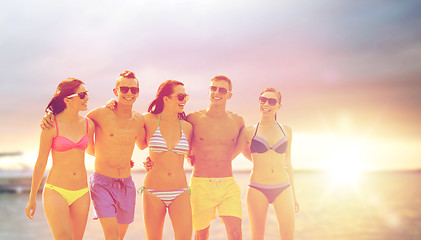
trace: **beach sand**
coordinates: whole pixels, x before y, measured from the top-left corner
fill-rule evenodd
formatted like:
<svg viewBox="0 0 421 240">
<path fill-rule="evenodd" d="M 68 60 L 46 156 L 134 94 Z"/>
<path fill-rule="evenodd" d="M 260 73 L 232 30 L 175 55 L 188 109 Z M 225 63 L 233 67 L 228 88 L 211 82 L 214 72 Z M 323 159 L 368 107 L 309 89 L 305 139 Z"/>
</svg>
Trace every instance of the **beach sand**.
<svg viewBox="0 0 421 240">
<path fill-rule="evenodd" d="M 357 182 L 352 184 L 346 183 L 335 183 L 329 174 L 317 172 L 299 172 L 294 174 L 296 193 L 300 206 L 300 212 L 296 214 L 295 240 L 394 240 L 398 239 L 421 240 L 421 212 L 418 208 L 421 204 L 421 176 L 420 172 L 376 173 L 367 173 L 360 176 Z M 0 239 L 15 240 L 40 239 L 47 240 L 53 239 L 43 211 L 41 193 L 37 197 L 38 206 L 34 220 L 29 220 L 23 212 L 28 200 L 28 193 L 15 194 L 3 193 L 0 197 L 0 215 L 2 219 L 0 226 Z M 234 177 L 242 190 L 242 210 L 243 216 L 242 227 L 243 239 L 250 239 L 250 230 L 246 202 L 247 186 L 250 172 L 235 172 Z M 135 221 L 130 225 L 125 240 L 146 240 L 142 209 L 142 196 L 138 195 L 136 205 Z M 267 214 L 265 236 L 265 240 L 280 239 L 277 221 L 274 213 L 273 206 L 270 206 Z M 84 240 L 104 240 L 102 229 L 98 220 L 92 220 L 92 205 L 91 207 Z M 210 234 L 210 240 L 220 240 L 227 239 L 224 225 L 218 220 L 211 221 Z M 170 218 L 166 217 L 163 240 L 174 239 Z M 133 176 L 136 186 L 141 188 L 145 173 L 134 172 Z M 187 173 L 187 179 L 191 175 Z"/>
</svg>

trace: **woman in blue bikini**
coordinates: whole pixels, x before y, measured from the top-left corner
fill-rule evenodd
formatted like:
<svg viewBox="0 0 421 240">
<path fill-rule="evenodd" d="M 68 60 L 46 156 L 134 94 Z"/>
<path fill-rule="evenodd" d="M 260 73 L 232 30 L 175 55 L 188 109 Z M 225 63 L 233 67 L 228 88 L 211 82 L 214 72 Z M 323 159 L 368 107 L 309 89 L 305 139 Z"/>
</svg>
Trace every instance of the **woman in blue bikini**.
<svg viewBox="0 0 421 240">
<path fill-rule="evenodd" d="M 291 165 L 291 129 L 284 125 L 279 124 L 276 120 L 276 113 L 281 107 L 281 95 L 279 91 L 273 88 L 265 88 L 261 94 L 259 100 L 259 106 L 261 114 L 261 118 L 258 124 L 254 126 L 246 127 L 242 132 L 241 137 L 246 143 L 242 153 L 253 162 L 253 168 L 251 173 L 249 187 L 247 195 L 247 201 L 252 237 L 252 239 L 264 239 L 264 235 L 267 212 L 269 204 L 273 204 L 278 222 L 280 234 L 282 240 L 289 240 L 294 239 L 295 217 L 295 212 L 298 212 L 299 208 L 295 195 L 292 166 Z"/>
<path fill-rule="evenodd" d="M 173 226 L 175 239 L 191 239 L 192 231 L 192 217 L 188 185 L 184 169 L 184 158 L 189 150 L 189 145 L 192 134 L 192 125 L 184 120 L 185 119 L 184 106 L 188 99 L 188 95 L 185 93 L 184 84 L 178 81 L 172 80 L 168 80 L 161 84 L 157 92 L 155 100 L 149 105 L 148 112 L 144 115 L 145 121 L 146 137 L 149 149 L 148 166 L 152 166 L 145 176 L 143 190 L 143 203 L 144 217 L 147 239 L 162 239 L 164 222 L 167 209 Z"/>
</svg>

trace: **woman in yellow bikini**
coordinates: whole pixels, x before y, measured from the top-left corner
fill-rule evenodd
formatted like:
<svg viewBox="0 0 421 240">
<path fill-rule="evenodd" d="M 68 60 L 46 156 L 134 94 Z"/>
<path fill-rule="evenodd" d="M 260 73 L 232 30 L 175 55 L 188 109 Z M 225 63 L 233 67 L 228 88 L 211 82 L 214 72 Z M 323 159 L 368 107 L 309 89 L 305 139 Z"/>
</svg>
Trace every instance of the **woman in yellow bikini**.
<svg viewBox="0 0 421 240">
<path fill-rule="evenodd" d="M 242 132 L 240 138 L 246 143 L 242 153 L 253 162 L 253 168 L 250 177 L 249 187 L 247 195 L 248 214 L 249 215 L 252 239 L 264 239 L 264 235 L 267 212 L 269 204 L 273 204 L 279 227 L 281 240 L 290 240 L 294 239 L 295 218 L 294 213 L 299 211 L 299 206 L 295 196 L 295 192 L 292 167 L 291 162 L 291 139 L 292 137 L 291 128 L 284 125 L 279 124 L 276 119 L 276 113 L 281 107 L 281 95 L 279 91 L 273 88 L 265 88 L 259 98 L 259 105 L 261 116 L 259 123 L 254 126 L 246 127 Z"/>
<path fill-rule="evenodd" d="M 37 161 L 34 168 L 31 190 L 29 198 L 29 202 L 25 210 L 28 218 L 33 219 L 36 209 L 36 198 L 47 163 L 50 151 L 52 155 L 52 165 L 47 178 L 43 193 L 43 205 L 45 214 L 54 238 L 57 239 L 82 239 L 84 234 L 87 220 L 90 203 L 89 189 L 87 182 L 87 175 L 84 162 L 85 150 L 88 146 L 93 148 L 93 143 L 94 123 L 90 119 L 80 116 L 79 112 L 87 110 L 88 93 L 84 83 L 77 79 L 69 78 L 59 83 L 55 94 L 45 110 L 50 111 L 55 115 L 55 127 L 48 129 L 43 129 L 41 133 L 39 151 Z"/>
<path fill-rule="evenodd" d="M 168 80 L 161 84 L 156 95 L 155 99 L 150 105 L 148 111 L 144 116 L 145 120 L 146 137 L 150 154 L 148 166 L 152 166 L 145 177 L 142 189 L 143 195 L 144 222 L 148 239 L 162 239 L 164 222 L 167 209 L 173 226 L 175 239 L 191 239 L 192 233 L 192 217 L 188 185 L 183 166 L 185 156 L 189 150 L 189 145 L 192 134 L 192 125 L 185 121 L 184 106 L 188 99 L 188 95 L 185 93 L 184 84 L 178 81 L 172 80 Z"/>
</svg>

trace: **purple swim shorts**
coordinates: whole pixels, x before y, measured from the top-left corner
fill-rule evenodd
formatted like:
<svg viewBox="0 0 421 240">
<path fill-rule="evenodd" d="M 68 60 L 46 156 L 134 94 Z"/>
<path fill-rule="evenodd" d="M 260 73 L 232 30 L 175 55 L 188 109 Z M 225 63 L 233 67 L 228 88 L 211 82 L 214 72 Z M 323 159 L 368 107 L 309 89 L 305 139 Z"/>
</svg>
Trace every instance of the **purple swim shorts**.
<svg viewBox="0 0 421 240">
<path fill-rule="evenodd" d="M 136 193 L 135 186 L 131 176 L 127 178 L 114 178 L 105 176 L 94 172 L 89 181 L 89 187 L 94 208 L 93 215 L 93 219 L 113 217 L 116 217 L 118 224 L 131 224 L 134 220 Z"/>
</svg>

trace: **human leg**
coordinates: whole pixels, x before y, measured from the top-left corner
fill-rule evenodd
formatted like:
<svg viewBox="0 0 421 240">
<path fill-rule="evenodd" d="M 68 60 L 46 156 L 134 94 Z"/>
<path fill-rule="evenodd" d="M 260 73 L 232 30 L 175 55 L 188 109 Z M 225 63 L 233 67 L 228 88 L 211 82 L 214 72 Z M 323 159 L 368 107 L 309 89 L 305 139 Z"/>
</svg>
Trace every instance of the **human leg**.
<svg viewBox="0 0 421 240">
<path fill-rule="evenodd" d="M 220 217 L 226 228 L 227 234 L 229 240 L 238 240 L 242 239 L 242 230 L 241 226 L 242 222 L 242 219 L 237 217 L 231 216 L 220 216 Z"/>
<path fill-rule="evenodd" d="M 129 224 L 121 224 L 119 223 L 118 225 L 120 238 L 121 240 L 124 239 L 126 233 L 129 226 Z"/>
<path fill-rule="evenodd" d="M 94 173 L 90 179 L 90 187 L 94 210 L 94 219 L 100 219 L 101 224 L 106 239 L 123 239 L 127 230 L 129 224 L 133 222 L 135 205 L 136 192 L 134 184 L 131 177 L 119 179 L 108 177 L 100 174 Z"/>
<path fill-rule="evenodd" d="M 207 240 L 209 237 L 209 232 L 210 226 L 209 226 L 205 228 L 200 230 L 195 230 L 194 239 L 197 240 Z"/>
<path fill-rule="evenodd" d="M 104 235 L 105 240 L 120 240 L 120 237 L 119 228 L 116 217 L 109 217 L 105 218 L 99 218 Z"/>
<path fill-rule="evenodd" d="M 211 220 L 216 219 L 216 207 L 219 203 L 218 197 L 215 192 L 216 188 L 214 178 L 208 178 L 192 177 L 190 187 L 191 191 L 191 195 L 190 199 L 192 212 L 192 220 L 193 228 L 195 231 L 195 239 L 208 239 L 209 233 L 209 228 Z"/>
<path fill-rule="evenodd" d="M 190 199 L 190 195 L 188 190 L 186 190 L 172 201 L 168 208 L 169 215 L 173 226 L 175 239 L 186 239 L 190 240 L 192 235 L 192 217 Z"/>
<path fill-rule="evenodd" d="M 52 232 L 54 239 L 67 239 L 72 240 L 72 232 L 69 208 L 67 201 L 57 192 L 51 189 L 44 188 L 43 195 L 43 205 L 46 218 Z"/>
<path fill-rule="evenodd" d="M 218 214 L 225 225 L 227 233 L 228 239 L 242 239 L 242 231 L 241 226 L 242 222 L 241 195 L 241 189 L 236 183 L 233 177 L 228 177 L 226 178 L 222 178 L 220 183 L 218 183 L 218 190 L 221 197 L 221 201 L 217 208 Z"/>
<path fill-rule="evenodd" d="M 157 239 L 162 240 L 163 232 L 163 228 L 165 219 L 166 211 L 166 205 L 156 196 L 145 189 L 143 192 L 143 211 L 145 227 L 146 235 L 148 240 L 153 240 Z"/>
<path fill-rule="evenodd" d="M 273 203 L 276 215 L 278 222 L 281 238 L 283 240 L 294 240 L 295 222 L 295 217 L 293 197 L 291 188 L 288 188 L 277 197 Z"/>
<path fill-rule="evenodd" d="M 260 239 L 264 239 L 264 235 L 268 206 L 268 200 L 264 194 L 258 190 L 250 187 L 247 194 L 247 203 L 251 234 L 251 239 L 254 240 Z"/>
<path fill-rule="evenodd" d="M 70 208 L 70 216 L 73 235 L 73 239 L 76 240 L 82 240 L 84 235 L 88 216 L 90 204 L 90 196 L 88 191 L 87 193 L 72 203 L 69 208 Z"/>
</svg>

